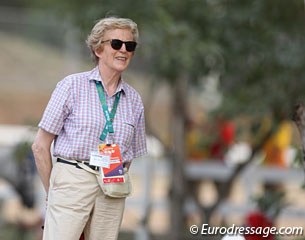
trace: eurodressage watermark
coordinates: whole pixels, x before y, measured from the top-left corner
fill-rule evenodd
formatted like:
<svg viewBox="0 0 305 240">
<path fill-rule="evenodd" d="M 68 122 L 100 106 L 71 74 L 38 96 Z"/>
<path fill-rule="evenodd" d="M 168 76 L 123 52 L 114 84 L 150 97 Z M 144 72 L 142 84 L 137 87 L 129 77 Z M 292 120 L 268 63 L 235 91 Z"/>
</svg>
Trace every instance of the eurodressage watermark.
<svg viewBox="0 0 305 240">
<path fill-rule="evenodd" d="M 264 237 L 268 237 L 269 235 L 288 236 L 303 236 L 304 232 L 304 231 L 303 227 L 283 227 L 279 228 L 273 227 L 261 227 L 237 226 L 233 224 L 232 226 L 228 227 L 224 227 L 210 226 L 207 224 L 202 224 L 201 226 L 199 225 L 194 225 L 190 226 L 189 230 L 192 235 L 197 235 L 199 234 L 203 236 L 216 235 L 260 235 Z"/>
</svg>

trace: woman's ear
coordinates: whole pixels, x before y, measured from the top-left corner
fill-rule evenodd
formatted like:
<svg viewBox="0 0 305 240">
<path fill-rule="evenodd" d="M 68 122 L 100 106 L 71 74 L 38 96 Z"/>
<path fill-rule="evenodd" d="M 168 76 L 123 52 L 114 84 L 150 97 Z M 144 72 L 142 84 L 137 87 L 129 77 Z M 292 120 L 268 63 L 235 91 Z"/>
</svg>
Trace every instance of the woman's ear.
<svg viewBox="0 0 305 240">
<path fill-rule="evenodd" d="M 99 48 L 93 51 L 96 56 L 100 58 L 101 54 L 103 51 L 103 47 L 99 47 Z"/>
</svg>

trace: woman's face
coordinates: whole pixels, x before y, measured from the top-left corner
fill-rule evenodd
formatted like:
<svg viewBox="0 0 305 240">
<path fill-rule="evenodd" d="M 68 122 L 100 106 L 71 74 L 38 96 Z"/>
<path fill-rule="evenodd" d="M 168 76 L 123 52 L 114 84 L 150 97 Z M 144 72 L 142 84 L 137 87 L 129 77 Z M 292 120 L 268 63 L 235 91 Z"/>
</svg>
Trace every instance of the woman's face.
<svg viewBox="0 0 305 240">
<path fill-rule="evenodd" d="M 125 42 L 128 41 L 134 41 L 133 36 L 130 30 L 128 29 L 116 29 L 114 30 L 110 30 L 105 33 L 104 40 L 103 47 L 95 52 L 96 56 L 100 57 L 99 58 L 99 66 L 103 68 L 107 68 L 108 71 L 121 72 L 122 72 L 127 68 L 134 53 L 135 52 L 129 52 L 126 50 L 126 46 L 124 43 L 122 46 L 119 50 L 112 49 L 111 42 L 106 40 L 108 40 L 117 39 Z"/>
</svg>

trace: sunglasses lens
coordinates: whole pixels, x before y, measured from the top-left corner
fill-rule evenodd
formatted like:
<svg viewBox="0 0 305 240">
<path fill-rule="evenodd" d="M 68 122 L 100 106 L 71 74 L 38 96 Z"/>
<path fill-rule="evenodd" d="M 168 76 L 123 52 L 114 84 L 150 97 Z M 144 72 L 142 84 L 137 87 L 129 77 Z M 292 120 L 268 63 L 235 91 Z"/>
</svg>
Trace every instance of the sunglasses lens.
<svg viewBox="0 0 305 240">
<path fill-rule="evenodd" d="M 132 41 L 127 41 L 129 42 L 125 42 L 126 49 L 128 52 L 132 52 L 135 51 L 137 44 L 136 42 Z"/>
<path fill-rule="evenodd" d="M 112 41 L 111 39 L 111 47 L 116 50 L 117 50 L 121 49 L 123 42 L 121 40 L 117 39 L 113 39 Z"/>
</svg>

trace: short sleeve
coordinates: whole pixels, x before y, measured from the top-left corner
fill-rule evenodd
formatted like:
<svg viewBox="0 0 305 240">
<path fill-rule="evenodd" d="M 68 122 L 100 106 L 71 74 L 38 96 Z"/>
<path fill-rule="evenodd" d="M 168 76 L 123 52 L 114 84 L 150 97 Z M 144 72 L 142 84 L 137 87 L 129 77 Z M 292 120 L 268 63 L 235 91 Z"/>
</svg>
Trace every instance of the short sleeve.
<svg viewBox="0 0 305 240">
<path fill-rule="evenodd" d="M 70 113 L 72 108 L 71 84 L 71 80 L 65 79 L 58 83 L 55 89 L 52 94 L 47 106 L 45 110 L 42 118 L 38 126 L 48 132 L 57 135 L 59 134 L 63 127 L 65 120 Z"/>
</svg>

